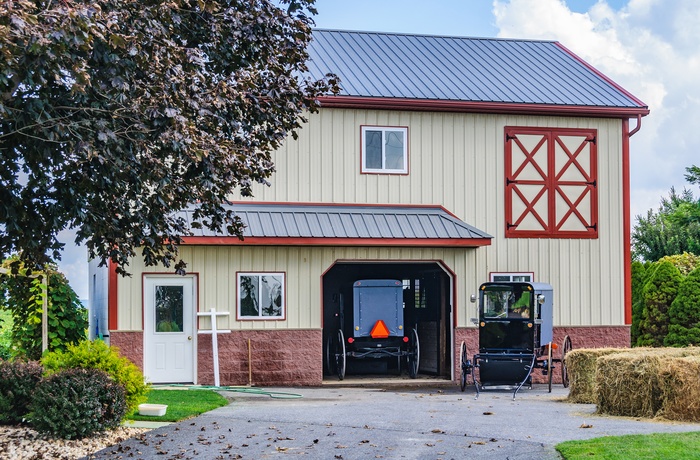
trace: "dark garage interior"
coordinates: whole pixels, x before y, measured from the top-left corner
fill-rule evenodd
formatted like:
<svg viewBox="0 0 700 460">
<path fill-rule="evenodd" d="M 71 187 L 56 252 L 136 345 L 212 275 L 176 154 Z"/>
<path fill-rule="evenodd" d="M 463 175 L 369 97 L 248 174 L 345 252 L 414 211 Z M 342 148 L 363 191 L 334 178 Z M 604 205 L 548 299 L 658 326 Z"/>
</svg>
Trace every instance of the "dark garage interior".
<svg viewBox="0 0 700 460">
<path fill-rule="evenodd" d="M 412 262 L 384 263 L 379 262 L 365 263 L 337 262 L 323 277 L 324 379 L 338 379 L 334 364 L 329 362 L 328 339 L 336 336 L 343 322 L 342 330 L 346 339 L 353 336 L 353 284 L 360 280 L 399 280 L 403 287 L 403 316 L 406 331 L 417 329 L 420 346 L 420 356 L 417 374 L 424 376 L 435 376 L 447 379 L 451 378 L 451 348 L 452 338 L 450 277 L 437 262 Z M 347 358 L 345 380 L 368 375 L 408 378 L 405 359 L 392 358 L 366 359 Z"/>
</svg>

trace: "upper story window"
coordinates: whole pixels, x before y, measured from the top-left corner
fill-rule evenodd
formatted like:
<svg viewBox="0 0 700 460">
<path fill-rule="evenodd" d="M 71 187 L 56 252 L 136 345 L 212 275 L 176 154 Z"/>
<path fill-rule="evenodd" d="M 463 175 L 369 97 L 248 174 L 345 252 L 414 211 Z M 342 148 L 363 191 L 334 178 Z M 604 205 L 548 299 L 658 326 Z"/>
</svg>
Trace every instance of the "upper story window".
<svg viewBox="0 0 700 460">
<path fill-rule="evenodd" d="M 526 273 L 518 272 L 491 272 L 490 275 L 490 282 L 532 282 L 534 278 L 534 273 L 530 272 L 524 272 Z"/>
<path fill-rule="evenodd" d="M 396 127 L 362 126 L 361 131 L 362 140 L 361 161 L 361 173 L 368 173 L 397 174 L 408 174 L 408 155 L 407 136 L 408 128 L 404 127 Z"/>
<path fill-rule="evenodd" d="M 506 223 L 505 236 L 511 238 L 598 238 L 597 130 L 591 129 L 505 127 L 505 217 Z"/>
</svg>

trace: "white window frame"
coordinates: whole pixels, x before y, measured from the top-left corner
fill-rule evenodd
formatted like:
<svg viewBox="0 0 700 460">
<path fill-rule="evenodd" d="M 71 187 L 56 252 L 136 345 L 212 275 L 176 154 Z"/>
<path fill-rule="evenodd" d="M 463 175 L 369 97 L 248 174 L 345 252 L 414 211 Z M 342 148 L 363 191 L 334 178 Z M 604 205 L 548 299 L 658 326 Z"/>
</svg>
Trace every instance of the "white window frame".
<svg viewBox="0 0 700 460">
<path fill-rule="evenodd" d="M 534 272 L 490 272 L 490 281 L 493 282 L 534 282 Z M 508 280 L 500 279 L 496 280 L 497 276 L 499 278 L 505 277 L 508 276 L 509 278 Z M 522 279 L 527 278 L 529 279 Z"/>
<path fill-rule="evenodd" d="M 361 126 L 361 173 L 388 174 L 408 174 L 408 127 L 377 126 Z M 399 169 L 391 169 L 386 167 L 386 163 L 387 159 L 385 149 L 385 136 L 387 132 L 398 132 L 402 133 L 403 139 L 403 168 Z M 378 131 L 382 132 L 382 168 L 369 168 L 366 164 L 366 131 Z"/>
<path fill-rule="evenodd" d="M 284 320 L 286 317 L 286 276 L 284 272 L 237 272 L 236 277 L 236 302 L 237 306 L 236 311 L 238 320 Z M 262 290 L 263 282 L 262 281 L 264 277 L 278 277 L 280 280 L 280 285 L 275 285 L 275 289 L 279 289 L 279 295 L 281 302 L 280 307 L 280 311 L 278 315 L 265 315 L 260 301 L 258 299 L 258 315 L 252 315 L 249 314 L 245 315 L 242 312 L 242 302 L 245 296 L 241 295 L 241 285 L 243 277 L 254 278 L 258 278 L 258 289 L 256 295 L 257 299 L 262 298 L 263 288 Z"/>
</svg>

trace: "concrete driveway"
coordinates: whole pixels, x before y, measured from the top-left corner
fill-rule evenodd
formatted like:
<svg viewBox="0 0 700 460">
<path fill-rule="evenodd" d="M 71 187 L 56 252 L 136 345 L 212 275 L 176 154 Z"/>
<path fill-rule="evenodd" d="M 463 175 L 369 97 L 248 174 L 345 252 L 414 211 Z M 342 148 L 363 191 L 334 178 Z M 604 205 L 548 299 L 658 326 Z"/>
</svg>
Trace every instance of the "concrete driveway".
<svg viewBox="0 0 700 460">
<path fill-rule="evenodd" d="M 557 385 L 551 395 L 544 386 L 521 390 L 513 402 L 511 392 L 494 390 L 483 392 L 476 401 L 473 388 L 464 393 L 452 384 L 428 387 L 369 386 L 361 387 L 326 386 L 315 388 L 267 388 L 271 391 L 298 394 L 299 398 L 279 399 L 264 395 L 234 392 L 225 394 L 233 400 L 231 404 L 189 420 L 152 430 L 139 439 L 131 439 L 97 453 L 89 458 L 227 459 L 231 458 L 258 459 L 298 456 L 307 459 L 366 459 L 375 458 L 398 459 L 559 459 L 554 447 L 560 441 L 614 435 L 643 433 L 700 431 L 700 424 L 673 423 L 594 415 L 595 405 L 577 405 L 564 402 L 568 391 Z"/>
</svg>

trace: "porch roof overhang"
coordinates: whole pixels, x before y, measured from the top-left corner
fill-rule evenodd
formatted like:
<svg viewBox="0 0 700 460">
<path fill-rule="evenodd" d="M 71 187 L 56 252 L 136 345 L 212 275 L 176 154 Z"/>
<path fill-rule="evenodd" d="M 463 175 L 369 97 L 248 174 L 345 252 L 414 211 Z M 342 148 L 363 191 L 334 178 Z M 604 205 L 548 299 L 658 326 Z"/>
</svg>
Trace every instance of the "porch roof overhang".
<svg viewBox="0 0 700 460">
<path fill-rule="evenodd" d="M 476 247 L 490 245 L 492 236 L 464 222 L 439 205 L 396 205 L 277 203 L 232 203 L 231 208 L 244 224 L 243 239 L 230 235 L 213 232 L 206 228 L 192 228 L 194 207 L 182 211 L 176 215 L 185 219 L 192 235 L 183 237 L 183 245 L 258 245 L 291 246 L 383 246 L 406 247 Z"/>
</svg>

